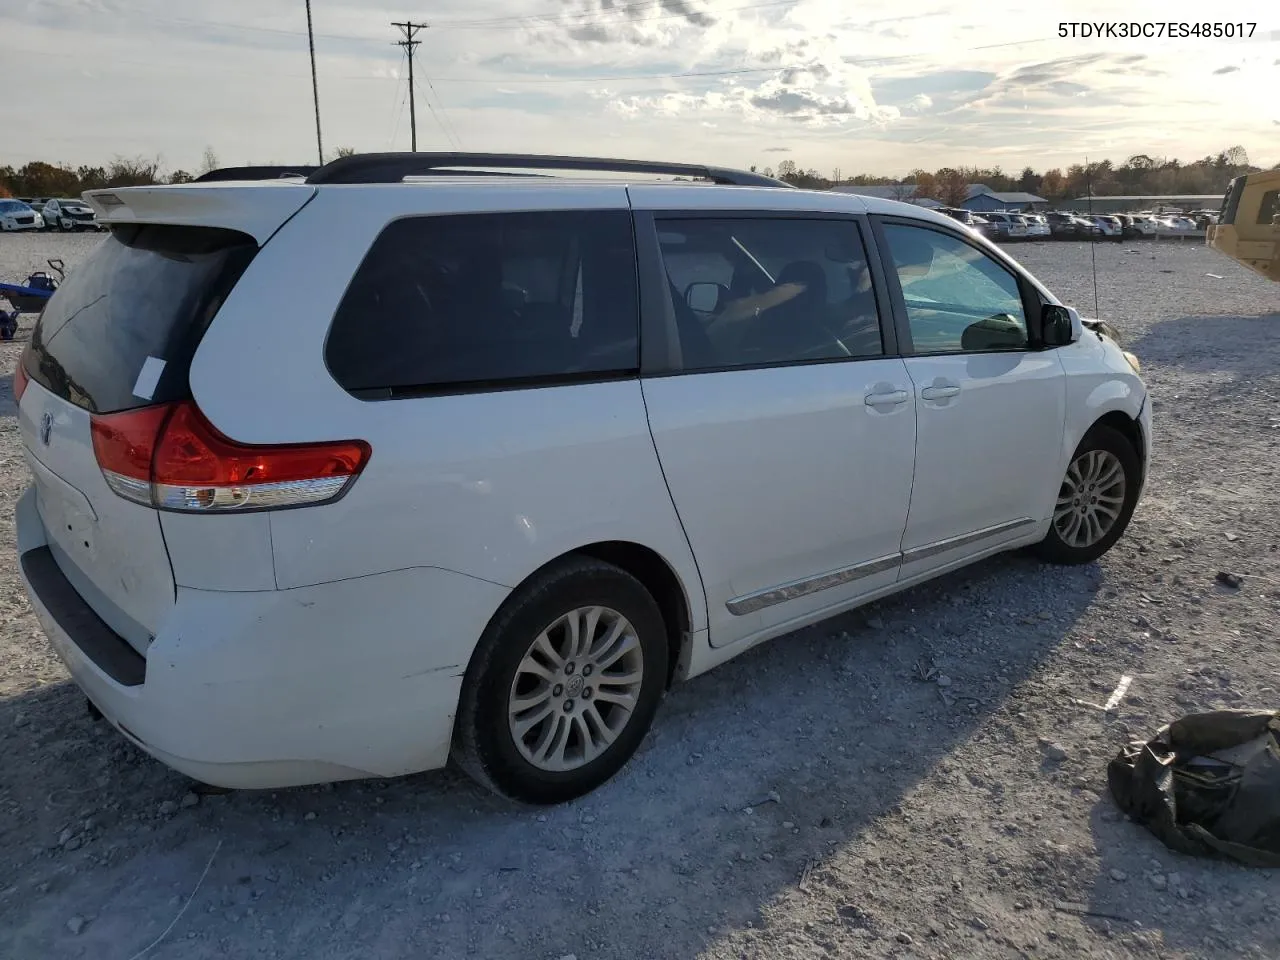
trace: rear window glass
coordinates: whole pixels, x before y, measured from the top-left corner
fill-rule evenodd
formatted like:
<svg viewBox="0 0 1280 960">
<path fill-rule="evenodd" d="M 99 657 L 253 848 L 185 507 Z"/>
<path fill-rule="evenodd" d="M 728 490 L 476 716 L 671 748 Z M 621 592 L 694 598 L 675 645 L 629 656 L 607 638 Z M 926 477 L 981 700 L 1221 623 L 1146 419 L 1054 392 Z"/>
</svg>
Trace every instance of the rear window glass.
<svg viewBox="0 0 1280 960">
<path fill-rule="evenodd" d="M 190 359 L 208 324 L 258 249 L 252 238 L 232 230 L 164 225 L 117 225 L 89 257 L 72 269 L 44 309 L 34 329 L 24 362 L 29 375 L 55 394 L 90 411 L 105 413 L 186 397 Z"/>
<path fill-rule="evenodd" d="M 626 211 L 559 211 L 503 214 L 472 214 L 409 218 L 390 223 L 373 244 L 339 305 L 326 345 L 326 359 L 332 375 L 348 391 L 368 397 L 479 387 L 494 384 L 552 382 L 635 372 L 638 368 L 638 295 L 630 214 Z"/>
</svg>

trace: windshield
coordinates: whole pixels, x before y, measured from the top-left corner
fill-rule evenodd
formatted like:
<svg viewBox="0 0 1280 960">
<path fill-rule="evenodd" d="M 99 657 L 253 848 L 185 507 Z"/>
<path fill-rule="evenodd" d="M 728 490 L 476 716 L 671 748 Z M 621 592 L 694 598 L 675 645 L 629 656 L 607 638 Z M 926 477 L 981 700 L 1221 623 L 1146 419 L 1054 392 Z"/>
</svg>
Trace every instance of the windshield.
<svg viewBox="0 0 1280 960">
<path fill-rule="evenodd" d="M 32 209 L 27 204 L 14 200 L 5 200 L 0 202 L 0 212 L 9 213 L 29 212 Z"/>
<path fill-rule="evenodd" d="M 85 202 L 79 199 L 59 199 L 55 201 L 60 205 L 66 207 L 85 207 L 88 205 Z"/>
</svg>

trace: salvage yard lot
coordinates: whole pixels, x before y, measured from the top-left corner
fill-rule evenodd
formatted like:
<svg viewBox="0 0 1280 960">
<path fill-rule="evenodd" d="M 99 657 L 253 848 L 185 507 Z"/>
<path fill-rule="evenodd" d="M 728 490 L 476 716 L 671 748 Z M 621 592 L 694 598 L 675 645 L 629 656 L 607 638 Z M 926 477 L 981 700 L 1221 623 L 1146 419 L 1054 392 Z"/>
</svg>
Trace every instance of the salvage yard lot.
<svg viewBox="0 0 1280 960">
<path fill-rule="evenodd" d="M 42 636 L 15 573 L 12 512 L 26 479 L 9 381 L 22 342 L 0 344 L 0 956 L 130 959 L 174 924 L 148 957 L 269 957 L 602 958 L 1017 957 L 1280 957 L 1280 874 L 1178 857 L 1117 814 L 1105 790 L 1105 764 L 1121 745 L 1190 710 L 1280 704 L 1280 289 L 1197 244 L 1106 244 L 1096 246 L 1101 311 L 1141 359 L 1155 402 L 1156 449 L 1151 478 L 1128 535 L 1097 566 L 1053 569 L 1021 555 L 1004 556 L 761 647 L 671 693 L 640 753 L 616 780 L 571 805 L 542 810 L 510 806 L 451 773 L 274 792 L 194 797 L 187 783 L 93 720 Z M 1020 243 L 1010 251 L 1067 301 L 1093 314 L 1089 244 Z M 5 236 L 0 243 L 0 279 L 20 279 L 54 255 L 74 266 L 98 236 Z M 1098 710 L 1125 674 L 1134 682 L 1114 713 Z M 1214 583 L 1219 570 L 1242 577 L 1238 591 Z"/>
</svg>

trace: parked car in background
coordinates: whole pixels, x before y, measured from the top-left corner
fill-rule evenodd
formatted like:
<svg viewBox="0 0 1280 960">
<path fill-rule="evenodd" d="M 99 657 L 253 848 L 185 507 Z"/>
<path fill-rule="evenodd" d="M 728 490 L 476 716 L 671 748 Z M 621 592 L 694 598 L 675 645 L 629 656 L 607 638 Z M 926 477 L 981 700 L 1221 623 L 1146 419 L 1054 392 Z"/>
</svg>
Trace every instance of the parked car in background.
<svg viewBox="0 0 1280 960">
<path fill-rule="evenodd" d="M 1194 220 L 1183 216 L 1156 217 L 1156 237 L 1162 239 L 1175 239 L 1198 238 L 1204 237 L 1206 232 L 1203 228 L 1199 228 Z"/>
<path fill-rule="evenodd" d="M 1013 214 L 1002 212 L 985 212 L 981 215 L 992 224 L 996 232 L 996 238 L 1003 240 L 1025 239 L 1027 235 L 1027 225 Z"/>
<path fill-rule="evenodd" d="M 1092 215 L 1085 218 L 1096 227 L 1101 238 L 1112 239 L 1119 241 L 1123 239 L 1123 231 L 1121 223 L 1117 217 L 1110 215 Z"/>
<path fill-rule="evenodd" d="M 1039 214 L 1030 213 L 1020 215 L 1027 225 L 1028 231 L 1028 238 L 1037 239 L 1045 239 L 1051 237 L 1051 231 L 1046 217 Z"/>
<path fill-rule="evenodd" d="M 97 230 L 101 229 L 90 206 L 80 199 L 50 199 L 43 207 L 42 215 L 48 228 L 67 232 L 85 230 Z"/>
<path fill-rule="evenodd" d="M 755 646 L 997 553 L 1033 546 L 1050 563 L 1092 564 L 1122 537 L 1140 497 L 1151 452 L 1151 405 L 1135 359 L 999 249 L 936 212 L 879 198 L 796 189 L 753 173 L 670 164 L 574 159 L 613 178 L 465 175 L 470 155 L 384 154 L 341 158 L 300 179 L 89 190 L 87 197 L 111 231 L 50 298 L 14 374 L 12 418 L 32 477 L 16 505 L 17 569 L 49 641 L 96 709 L 133 744 L 198 780 L 227 787 L 270 788 L 457 766 L 493 791 L 534 804 L 565 802 L 606 782 L 640 746 L 668 688 Z M 492 156 L 483 166 L 525 172 L 563 169 L 566 157 Z M 652 182 L 654 173 L 718 182 Z"/>
<path fill-rule="evenodd" d="M 1073 214 L 1055 211 L 1045 214 L 1051 237 L 1066 240 L 1087 238 L 1088 231 Z"/>
<path fill-rule="evenodd" d="M 995 239 L 997 231 L 994 225 L 986 219 L 964 208 L 937 208 L 939 212 L 963 224 L 988 239 Z"/>
<path fill-rule="evenodd" d="M 1135 214 L 1131 216 L 1134 229 L 1139 237 L 1150 238 L 1156 236 L 1157 232 L 1156 218 L 1150 215 L 1140 214 Z"/>
<path fill-rule="evenodd" d="M 2 199 L 0 203 L 0 230 L 7 232 L 34 230 L 42 230 L 45 225 L 42 215 L 28 204 L 20 200 L 12 199 Z"/>
</svg>

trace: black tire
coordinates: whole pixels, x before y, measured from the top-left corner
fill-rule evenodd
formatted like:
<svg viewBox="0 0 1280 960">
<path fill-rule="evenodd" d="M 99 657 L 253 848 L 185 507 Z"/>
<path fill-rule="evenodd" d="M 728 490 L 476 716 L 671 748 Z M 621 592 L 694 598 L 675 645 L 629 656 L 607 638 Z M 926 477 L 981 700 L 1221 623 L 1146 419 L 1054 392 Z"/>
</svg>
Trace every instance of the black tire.
<svg viewBox="0 0 1280 960">
<path fill-rule="evenodd" d="M 1106 451 L 1114 455 L 1122 467 L 1125 479 L 1123 502 L 1118 515 L 1110 528 L 1102 538 L 1088 546 L 1075 546 L 1065 541 L 1059 533 L 1056 524 L 1052 524 L 1045 538 L 1032 549 L 1044 561 L 1062 565 L 1077 565 L 1093 562 L 1106 553 L 1124 533 L 1136 507 L 1142 481 L 1142 470 L 1139 455 L 1128 438 L 1113 428 L 1103 425 L 1095 425 L 1081 442 L 1071 459 L 1072 463 L 1090 451 L 1099 450 Z"/>
<path fill-rule="evenodd" d="M 650 727 L 666 685 L 668 666 L 667 632 L 660 609 L 647 589 L 635 578 L 616 566 L 588 557 L 573 557 L 554 565 L 519 587 L 494 616 L 481 638 L 465 675 L 454 730 L 451 756 L 456 765 L 482 785 L 507 798 L 532 804 L 558 804 L 588 793 L 614 776 L 630 759 Z M 643 674 L 635 708 L 614 741 L 594 760 L 568 772 L 553 772 L 540 769 L 521 755 L 508 723 L 508 699 L 518 668 L 533 641 L 560 617 L 582 606 L 607 606 L 625 617 L 635 630 L 643 658 Z"/>
</svg>

